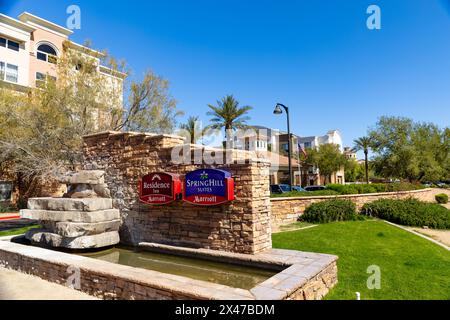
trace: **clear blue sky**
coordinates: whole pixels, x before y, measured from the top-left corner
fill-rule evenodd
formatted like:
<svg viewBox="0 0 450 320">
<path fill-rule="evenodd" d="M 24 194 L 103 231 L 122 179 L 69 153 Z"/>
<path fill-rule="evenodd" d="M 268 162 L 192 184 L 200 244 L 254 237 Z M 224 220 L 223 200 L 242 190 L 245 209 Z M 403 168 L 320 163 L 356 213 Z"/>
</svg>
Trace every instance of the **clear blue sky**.
<svg viewBox="0 0 450 320">
<path fill-rule="evenodd" d="M 92 40 L 94 48 L 106 48 L 116 57 L 126 59 L 138 78 L 149 68 L 171 81 L 171 92 L 187 115 L 199 115 L 206 122 L 207 105 L 227 94 L 234 94 L 241 103 L 253 106 L 252 123 L 285 130 L 285 118 L 272 115 L 275 102 L 282 102 L 290 107 L 293 132 L 300 135 L 320 135 L 331 129 L 341 129 L 346 145 L 351 145 L 353 139 L 365 134 L 368 126 L 374 125 L 380 115 L 407 116 L 419 121 L 431 121 L 443 127 L 450 125 L 450 0 L 391 0 L 255 1 L 230 0 L 172 1 L 94 1 L 58 0 L 22 1 L 0 0 L 0 11 L 15 17 L 24 10 L 62 25 L 67 21 L 66 7 L 71 4 L 79 5 L 82 12 L 82 30 L 76 30 L 71 40 L 81 43 L 86 39 Z M 380 5 L 382 12 L 382 30 L 372 32 L 366 28 L 366 8 L 371 4 Z"/>
</svg>

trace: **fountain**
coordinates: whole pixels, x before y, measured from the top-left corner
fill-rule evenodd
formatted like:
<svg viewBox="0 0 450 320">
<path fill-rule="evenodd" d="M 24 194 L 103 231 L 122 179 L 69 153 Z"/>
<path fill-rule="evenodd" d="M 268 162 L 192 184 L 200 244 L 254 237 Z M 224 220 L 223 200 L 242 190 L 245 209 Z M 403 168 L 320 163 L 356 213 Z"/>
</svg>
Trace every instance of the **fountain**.
<svg viewBox="0 0 450 320">
<path fill-rule="evenodd" d="M 21 211 L 21 217 L 29 219 L 38 220 L 42 228 L 29 230 L 25 236 L 34 245 L 53 248 L 78 249 L 91 249 L 111 246 L 119 243 L 120 213 L 118 209 L 113 209 L 110 192 L 104 181 L 104 171 L 94 170 L 69 173 L 59 179 L 59 182 L 67 185 L 67 191 L 62 198 L 31 198 L 28 202 L 28 209 Z"/>
</svg>

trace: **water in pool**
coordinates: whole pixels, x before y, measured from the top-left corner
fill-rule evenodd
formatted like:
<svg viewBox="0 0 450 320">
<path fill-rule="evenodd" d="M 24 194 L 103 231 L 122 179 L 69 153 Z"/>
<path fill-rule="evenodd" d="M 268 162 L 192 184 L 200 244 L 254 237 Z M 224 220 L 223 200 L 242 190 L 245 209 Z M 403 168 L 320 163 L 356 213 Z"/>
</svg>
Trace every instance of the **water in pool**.
<svg viewBox="0 0 450 320">
<path fill-rule="evenodd" d="M 195 279 L 216 283 L 238 288 L 249 289 L 264 281 L 277 273 L 275 272 L 257 268 L 236 265 L 178 256 L 172 255 L 125 248 L 113 248 L 105 251 L 90 253 L 85 253 L 84 256 L 119 264 L 183 276 Z"/>
</svg>

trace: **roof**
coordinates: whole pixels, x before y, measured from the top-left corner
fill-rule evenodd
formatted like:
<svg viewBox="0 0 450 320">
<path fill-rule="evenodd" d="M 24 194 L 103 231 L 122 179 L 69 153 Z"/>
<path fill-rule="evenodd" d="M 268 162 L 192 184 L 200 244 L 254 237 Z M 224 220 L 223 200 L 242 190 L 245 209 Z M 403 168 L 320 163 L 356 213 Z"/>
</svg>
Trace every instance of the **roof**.
<svg viewBox="0 0 450 320">
<path fill-rule="evenodd" d="M 30 33 L 37 29 L 36 28 L 22 22 L 18 20 L 8 16 L 0 13 L 0 22 L 3 22 L 8 24 L 12 26 Z"/>
<path fill-rule="evenodd" d="M 23 13 L 19 15 L 19 20 L 23 22 L 24 23 L 33 23 L 51 30 L 55 32 L 63 35 L 67 37 L 73 33 L 73 31 L 44 19 L 27 12 L 23 12 Z"/>
</svg>

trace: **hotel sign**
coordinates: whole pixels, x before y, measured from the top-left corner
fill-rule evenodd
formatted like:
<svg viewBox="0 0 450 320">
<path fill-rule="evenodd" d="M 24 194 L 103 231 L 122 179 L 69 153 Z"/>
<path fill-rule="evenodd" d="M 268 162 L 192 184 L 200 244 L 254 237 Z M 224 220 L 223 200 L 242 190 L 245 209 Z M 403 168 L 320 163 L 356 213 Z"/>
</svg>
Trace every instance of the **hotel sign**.
<svg viewBox="0 0 450 320">
<path fill-rule="evenodd" d="M 234 181 L 229 172 L 223 170 L 211 169 L 202 169 L 193 171 L 186 174 L 184 182 L 184 201 L 197 205 L 219 205 L 234 200 Z"/>
<path fill-rule="evenodd" d="M 159 172 L 155 173 L 151 173 L 143 177 L 142 178 L 139 184 L 139 198 L 141 202 L 148 204 L 167 204 L 181 198 L 181 181 L 178 175 L 169 173 L 162 173 Z"/>
</svg>

